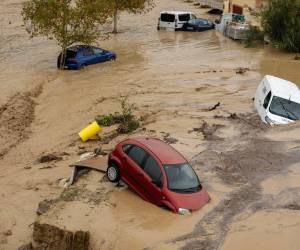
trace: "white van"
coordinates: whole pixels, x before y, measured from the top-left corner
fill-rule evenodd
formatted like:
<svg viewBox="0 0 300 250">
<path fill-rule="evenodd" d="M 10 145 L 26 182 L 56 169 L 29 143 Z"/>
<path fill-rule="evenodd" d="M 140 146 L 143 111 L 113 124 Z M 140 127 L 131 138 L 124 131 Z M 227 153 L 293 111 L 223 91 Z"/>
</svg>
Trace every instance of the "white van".
<svg viewBox="0 0 300 250">
<path fill-rule="evenodd" d="M 160 17 L 159 17 L 157 29 L 160 30 L 178 30 L 182 29 L 183 25 L 191 19 L 195 19 L 196 17 L 192 12 L 178 11 L 164 11 L 160 13 Z"/>
<path fill-rule="evenodd" d="M 257 111 L 263 122 L 270 124 L 280 125 L 281 124 L 287 124 L 296 120 L 300 120 L 300 91 L 298 87 L 294 83 L 272 76 L 266 75 L 258 87 L 255 95 L 254 102 L 255 107 Z"/>
</svg>

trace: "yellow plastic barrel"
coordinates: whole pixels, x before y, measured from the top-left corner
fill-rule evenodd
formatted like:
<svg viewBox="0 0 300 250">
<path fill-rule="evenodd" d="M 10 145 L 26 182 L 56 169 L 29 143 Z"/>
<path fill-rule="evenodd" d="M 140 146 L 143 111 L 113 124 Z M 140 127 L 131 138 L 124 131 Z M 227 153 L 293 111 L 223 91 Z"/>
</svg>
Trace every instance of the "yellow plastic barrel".
<svg viewBox="0 0 300 250">
<path fill-rule="evenodd" d="M 90 139 L 95 139 L 96 135 L 101 131 L 101 128 L 96 121 L 95 121 L 85 128 L 79 133 L 79 135 L 83 142 L 84 142 Z"/>
</svg>

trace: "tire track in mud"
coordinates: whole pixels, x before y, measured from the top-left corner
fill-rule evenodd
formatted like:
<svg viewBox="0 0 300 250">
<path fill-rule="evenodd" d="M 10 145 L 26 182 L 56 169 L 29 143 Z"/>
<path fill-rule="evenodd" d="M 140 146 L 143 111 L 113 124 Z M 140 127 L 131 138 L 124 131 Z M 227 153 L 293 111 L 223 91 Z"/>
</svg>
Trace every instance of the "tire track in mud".
<svg viewBox="0 0 300 250">
<path fill-rule="evenodd" d="M 2 159 L 9 151 L 20 143 L 27 139 L 31 133 L 29 128 L 35 118 L 35 108 L 37 104 L 34 99 L 38 97 L 42 92 L 42 84 L 40 84 L 31 91 L 30 92 L 18 93 L 12 96 L 8 101 L 8 102 L 0 107 L 0 159 Z"/>
<path fill-rule="evenodd" d="M 228 194 L 216 207 L 202 218 L 195 227 L 193 232 L 180 237 L 172 241 L 173 243 L 180 242 L 186 243 L 181 249 L 215 250 L 220 249 L 225 240 L 231 224 L 236 216 L 246 211 L 250 213 L 253 213 L 263 208 L 275 208 L 271 199 L 267 200 L 263 196 L 260 185 L 262 181 L 273 175 L 283 173 L 287 170 L 287 166 L 300 161 L 300 154 L 286 150 L 285 143 L 268 140 L 263 137 L 267 127 L 262 124 L 258 117 L 254 114 L 249 114 L 245 115 L 231 116 L 225 119 L 231 119 L 233 123 L 241 133 L 235 138 L 208 141 L 208 149 L 198 155 L 195 159 L 195 169 L 205 166 L 205 171 L 214 173 L 224 184 L 233 187 L 233 191 Z M 295 209 L 296 204 L 277 204 L 277 207 L 289 209 Z M 234 149 L 226 151 L 226 148 L 231 148 L 234 142 Z M 297 196 L 300 190 L 296 190 L 293 194 Z"/>
</svg>

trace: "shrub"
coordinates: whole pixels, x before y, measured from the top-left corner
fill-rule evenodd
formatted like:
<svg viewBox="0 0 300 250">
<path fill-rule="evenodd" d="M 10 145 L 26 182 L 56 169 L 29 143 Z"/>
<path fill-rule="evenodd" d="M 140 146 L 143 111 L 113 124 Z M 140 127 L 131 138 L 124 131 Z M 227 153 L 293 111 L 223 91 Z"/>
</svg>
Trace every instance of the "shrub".
<svg viewBox="0 0 300 250">
<path fill-rule="evenodd" d="M 264 32 L 259 29 L 259 28 L 254 26 L 250 26 L 250 28 L 248 32 L 247 33 L 247 37 L 245 41 L 245 46 L 249 48 L 250 47 L 254 47 L 258 45 L 258 44 L 262 44 L 264 41 Z"/>
<path fill-rule="evenodd" d="M 137 129 L 140 125 L 140 124 L 139 120 L 135 117 L 134 112 L 135 107 L 134 105 L 129 103 L 128 101 L 128 97 L 121 97 L 119 100 L 121 107 L 121 112 L 116 112 L 112 114 L 104 115 L 100 115 L 95 118 L 96 121 L 99 125 L 104 126 L 111 126 L 115 124 L 119 124 L 119 126 L 117 130 L 118 132 L 123 134 L 128 133 L 130 133 Z"/>
<path fill-rule="evenodd" d="M 300 2 L 297 0 L 268 0 L 267 6 L 262 10 L 261 15 L 261 20 L 263 29 L 266 34 L 275 45 L 280 48 L 287 50 L 287 51 L 299 53 L 300 51 Z"/>
</svg>

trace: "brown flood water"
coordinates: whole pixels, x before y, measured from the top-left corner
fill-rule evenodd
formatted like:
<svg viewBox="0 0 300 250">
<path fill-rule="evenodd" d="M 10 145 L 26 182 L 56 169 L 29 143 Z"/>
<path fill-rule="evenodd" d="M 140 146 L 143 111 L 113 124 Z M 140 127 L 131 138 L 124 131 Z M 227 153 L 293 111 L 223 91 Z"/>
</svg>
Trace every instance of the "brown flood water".
<svg viewBox="0 0 300 250">
<path fill-rule="evenodd" d="M 54 42 L 41 38 L 29 39 L 23 27 L 20 12 L 22 0 L 3 0 L 0 4 L 0 157 L 0 249 L 13 249 L 32 240 L 32 224 L 35 220 L 37 204 L 42 200 L 57 198 L 63 190 L 56 184 L 59 178 L 69 176 L 70 172 L 68 165 L 77 160 L 81 151 L 99 147 L 99 142 L 80 143 L 77 133 L 97 115 L 114 112 L 119 108 L 117 98 L 122 95 L 129 95 L 129 100 L 137 106 L 137 114 L 145 116 L 144 129 L 137 130 L 133 135 L 147 135 L 162 138 L 170 137 L 178 141 L 172 145 L 191 160 L 204 185 L 213 199 L 204 209 L 185 217 L 169 213 L 143 201 L 128 188 L 116 188 L 102 180 L 102 174 L 91 173 L 83 177 L 71 190 L 70 200 L 61 199 L 44 215 L 38 219 L 42 222 L 48 222 L 72 230 L 90 230 L 93 249 L 155 249 L 255 249 L 291 250 L 300 248 L 298 237 L 300 228 L 300 196 L 299 153 L 300 135 L 298 122 L 288 127 L 266 128 L 255 115 L 251 99 L 259 82 L 265 74 L 272 74 L 292 81 L 300 85 L 300 62 L 293 60 L 293 56 L 270 48 L 258 48 L 248 49 L 214 31 L 199 33 L 159 32 L 155 29 L 160 11 L 169 9 L 192 10 L 199 16 L 216 19 L 191 5 L 178 0 L 164 0 L 157 2 L 156 8 L 147 14 L 139 16 L 123 14 L 120 19 L 120 34 L 98 42 L 100 46 L 114 51 L 119 55 L 116 62 L 90 66 L 83 70 L 58 72 L 55 67 L 58 49 Z M 37 163 L 36 159 L 46 153 L 63 154 L 63 161 L 46 164 Z M 107 151 L 127 136 L 118 136 L 101 147 Z M 209 125 L 203 133 L 192 130 L 202 126 L 205 120 Z M 245 67 L 251 69 L 242 75 L 236 74 L 237 67 Z M 205 110 L 219 102 L 221 107 L 211 112 Z M 228 113 L 238 113 L 238 117 L 230 118 Z M 104 129 L 104 137 L 110 129 Z M 4 234 L 11 229 L 12 235 Z"/>
</svg>

